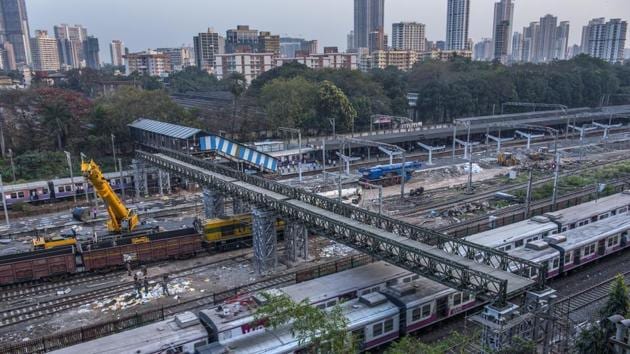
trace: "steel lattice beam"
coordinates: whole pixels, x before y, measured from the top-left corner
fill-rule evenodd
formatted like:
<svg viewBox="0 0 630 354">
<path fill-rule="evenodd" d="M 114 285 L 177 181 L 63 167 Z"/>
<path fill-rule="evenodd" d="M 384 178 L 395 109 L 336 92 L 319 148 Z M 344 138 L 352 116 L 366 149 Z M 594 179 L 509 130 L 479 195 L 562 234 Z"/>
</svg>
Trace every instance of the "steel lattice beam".
<svg viewBox="0 0 630 354">
<path fill-rule="evenodd" d="M 177 174 L 187 177 L 203 185 L 207 185 L 225 194 L 239 197 L 246 201 L 260 205 L 267 205 L 274 204 L 274 208 L 287 216 L 293 216 L 286 210 L 279 210 L 286 207 L 276 203 L 274 198 L 269 197 L 270 191 L 287 199 L 294 199 L 365 224 L 385 230 L 399 236 L 404 237 L 427 244 L 436 246 L 440 249 L 502 270 L 520 274 L 524 269 L 537 268 L 540 275 L 538 283 L 543 286 L 546 272 L 545 267 L 532 262 L 513 257 L 503 252 L 451 237 L 371 212 L 350 206 L 285 185 L 263 179 L 259 177 L 246 175 L 222 166 L 187 155 L 170 151 L 160 151 L 160 153 L 187 164 L 202 168 L 206 170 L 203 174 L 197 170 L 183 167 L 179 164 L 172 164 L 156 155 L 138 150 L 138 157 L 146 161 L 170 170 Z M 365 236 L 355 236 L 348 244 L 360 250 L 367 236 L 368 241 L 375 240 L 378 235 Z M 241 181 L 262 190 L 255 192 L 240 185 Z M 426 265 L 438 263 L 442 264 L 449 262 L 445 259 L 434 259 Z M 461 281 L 460 288 L 467 283 L 468 276 L 457 279 Z M 494 279 L 495 288 L 501 288 L 500 279 Z M 364 249 L 378 256 L 377 250 Z M 427 276 L 432 277 L 422 271 L 413 270 Z M 388 259 L 394 255 L 388 254 Z"/>
</svg>

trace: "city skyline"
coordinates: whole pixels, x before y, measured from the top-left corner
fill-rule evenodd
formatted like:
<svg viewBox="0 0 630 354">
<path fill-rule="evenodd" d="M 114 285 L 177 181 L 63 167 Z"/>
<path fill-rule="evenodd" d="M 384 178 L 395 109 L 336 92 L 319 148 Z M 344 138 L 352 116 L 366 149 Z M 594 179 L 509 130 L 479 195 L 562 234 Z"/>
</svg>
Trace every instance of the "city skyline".
<svg viewBox="0 0 630 354">
<path fill-rule="evenodd" d="M 332 0 L 321 0 L 319 6 L 313 7 L 305 0 L 295 0 L 288 3 L 280 0 L 268 0 L 255 11 L 243 12 L 242 8 L 251 8 L 251 4 L 245 0 L 235 0 L 221 9 L 221 15 L 212 15 L 217 13 L 216 5 L 196 0 L 184 0 L 174 3 L 164 0 L 156 0 L 151 10 L 139 4 L 134 7 L 120 0 L 87 3 L 76 0 L 42 0 L 27 4 L 32 37 L 35 29 L 46 29 L 51 31 L 55 24 L 63 23 L 82 24 L 104 44 L 120 38 L 133 51 L 169 46 L 192 45 L 192 36 L 212 26 L 219 34 L 239 24 L 246 24 L 284 36 L 318 39 L 322 46 L 336 46 L 345 50 L 347 33 L 353 29 L 353 1 L 340 2 Z M 585 0 L 557 0 L 552 2 L 540 0 L 515 0 L 514 29 L 521 28 L 549 13 L 571 22 L 573 30 L 579 28 L 595 17 L 616 18 L 630 13 L 630 3 L 624 0 L 589 1 Z M 392 23 L 403 21 L 416 21 L 426 25 L 427 40 L 444 40 L 446 25 L 446 1 L 388 0 L 385 4 L 385 31 L 390 34 Z M 483 37 L 492 37 L 492 22 L 495 0 L 471 0 L 470 37 L 477 42 Z M 581 31 L 571 30 L 569 44 L 580 44 Z M 101 49 L 101 58 L 109 62 L 109 52 Z M 165 25 L 163 21 L 170 21 L 177 29 Z M 332 13 L 328 10 L 333 6 L 338 9 Z M 118 18 L 117 22 L 113 25 L 110 18 Z M 193 6 L 195 11 L 182 10 Z"/>
</svg>

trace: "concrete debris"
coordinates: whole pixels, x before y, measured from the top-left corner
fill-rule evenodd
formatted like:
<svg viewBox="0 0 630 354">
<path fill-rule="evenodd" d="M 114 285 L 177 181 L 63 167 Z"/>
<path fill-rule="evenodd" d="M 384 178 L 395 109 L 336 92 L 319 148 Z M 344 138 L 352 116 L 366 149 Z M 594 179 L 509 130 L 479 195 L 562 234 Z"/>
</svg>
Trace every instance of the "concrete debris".
<svg viewBox="0 0 630 354">
<path fill-rule="evenodd" d="M 161 284 L 154 281 L 149 281 L 149 288 L 147 293 L 142 289 L 140 298 L 137 297 L 135 291 L 128 292 L 112 298 L 102 301 L 98 301 L 92 304 L 93 309 L 100 309 L 101 312 L 116 311 L 124 310 L 138 305 L 147 303 L 161 298 L 165 296 Z M 168 290 L 171 295 L 187 293 L 197 291 L 191 287 L 191 280 L 175 279 L 168 283 Z M 180 295 L 176 295 L 176 300 Z"/>
<path fill-rule="evenodd" d="M 334 243 L 328 246 L 323 247 L 320 252 L 320 257 L 326 258 L 330 258 L 340 256 L 346 256 L 352 252 L 353 250 L 352 248 L 339 244 Z"/>
</svg>

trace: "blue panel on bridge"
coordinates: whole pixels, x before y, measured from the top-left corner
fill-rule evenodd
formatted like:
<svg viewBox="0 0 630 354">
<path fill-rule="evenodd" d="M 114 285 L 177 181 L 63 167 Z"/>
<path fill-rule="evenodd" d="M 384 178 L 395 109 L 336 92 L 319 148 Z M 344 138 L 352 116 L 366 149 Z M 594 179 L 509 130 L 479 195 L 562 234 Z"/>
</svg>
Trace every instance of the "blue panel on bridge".
<svg viewBox="0 0 630 354">
<path fill-rule="evenodd" d="M 243 162 L 253 167 L 276 173 L 278 169 L 278 161 L 274 157 L 220 136 L 207 136 L 200 139 L 200 149 L 203 151 L 211 151 L 215 152 L 221 156 L 234 161 Z"/>
</svg>

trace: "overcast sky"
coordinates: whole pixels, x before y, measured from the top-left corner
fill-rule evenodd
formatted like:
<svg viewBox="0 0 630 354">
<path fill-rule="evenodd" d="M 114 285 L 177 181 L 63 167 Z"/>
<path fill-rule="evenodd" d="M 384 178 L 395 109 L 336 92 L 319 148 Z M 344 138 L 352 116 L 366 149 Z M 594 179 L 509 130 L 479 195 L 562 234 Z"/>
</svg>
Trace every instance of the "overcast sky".
<svg viewBox="0 0 630 354">
<path fill-rule="evenodd" d="M 192 43 L 193 35 L 210 27 L 221 33 L 240 24 L 248 24 L 257 29 L 270 31 L 276 34 L 302 37 L 319 40 L 320 46 L 339 46 L 343 51 L 346 46 L 346 35 L 353 27 L 353 0 L 26 0 L 31 32 L 37 29 L 47 29 L 51 32 L 53 26 L 60 23 L 81 24 L 87 27 L 89 33 L 99 38 L 102 57 L 109 63 L 109 42 L 113 39 L 122 39 L 132 52 L 150 48 L 176 46 Z M 630 21 L 630 0 L 515 0 L 515 30 L 521 31 L 522 27 L 548 13 L 559 17 L 559 21 L 568 20 L 571 24 L 570 44 L 579 43 L 581 35 L 581 27 L 594 17 L 619 17 Z M 428 40 L 443 40 L 445 35 L 446 0 L 386 0 L 386 32 L 391 32 L 391 23 L 401 21 L 416 21 L 426 24 Z M 493 0 L 471 0 L 470 36 L 476 41 L 483 37 L 492 37 Z"/>
</svg>

